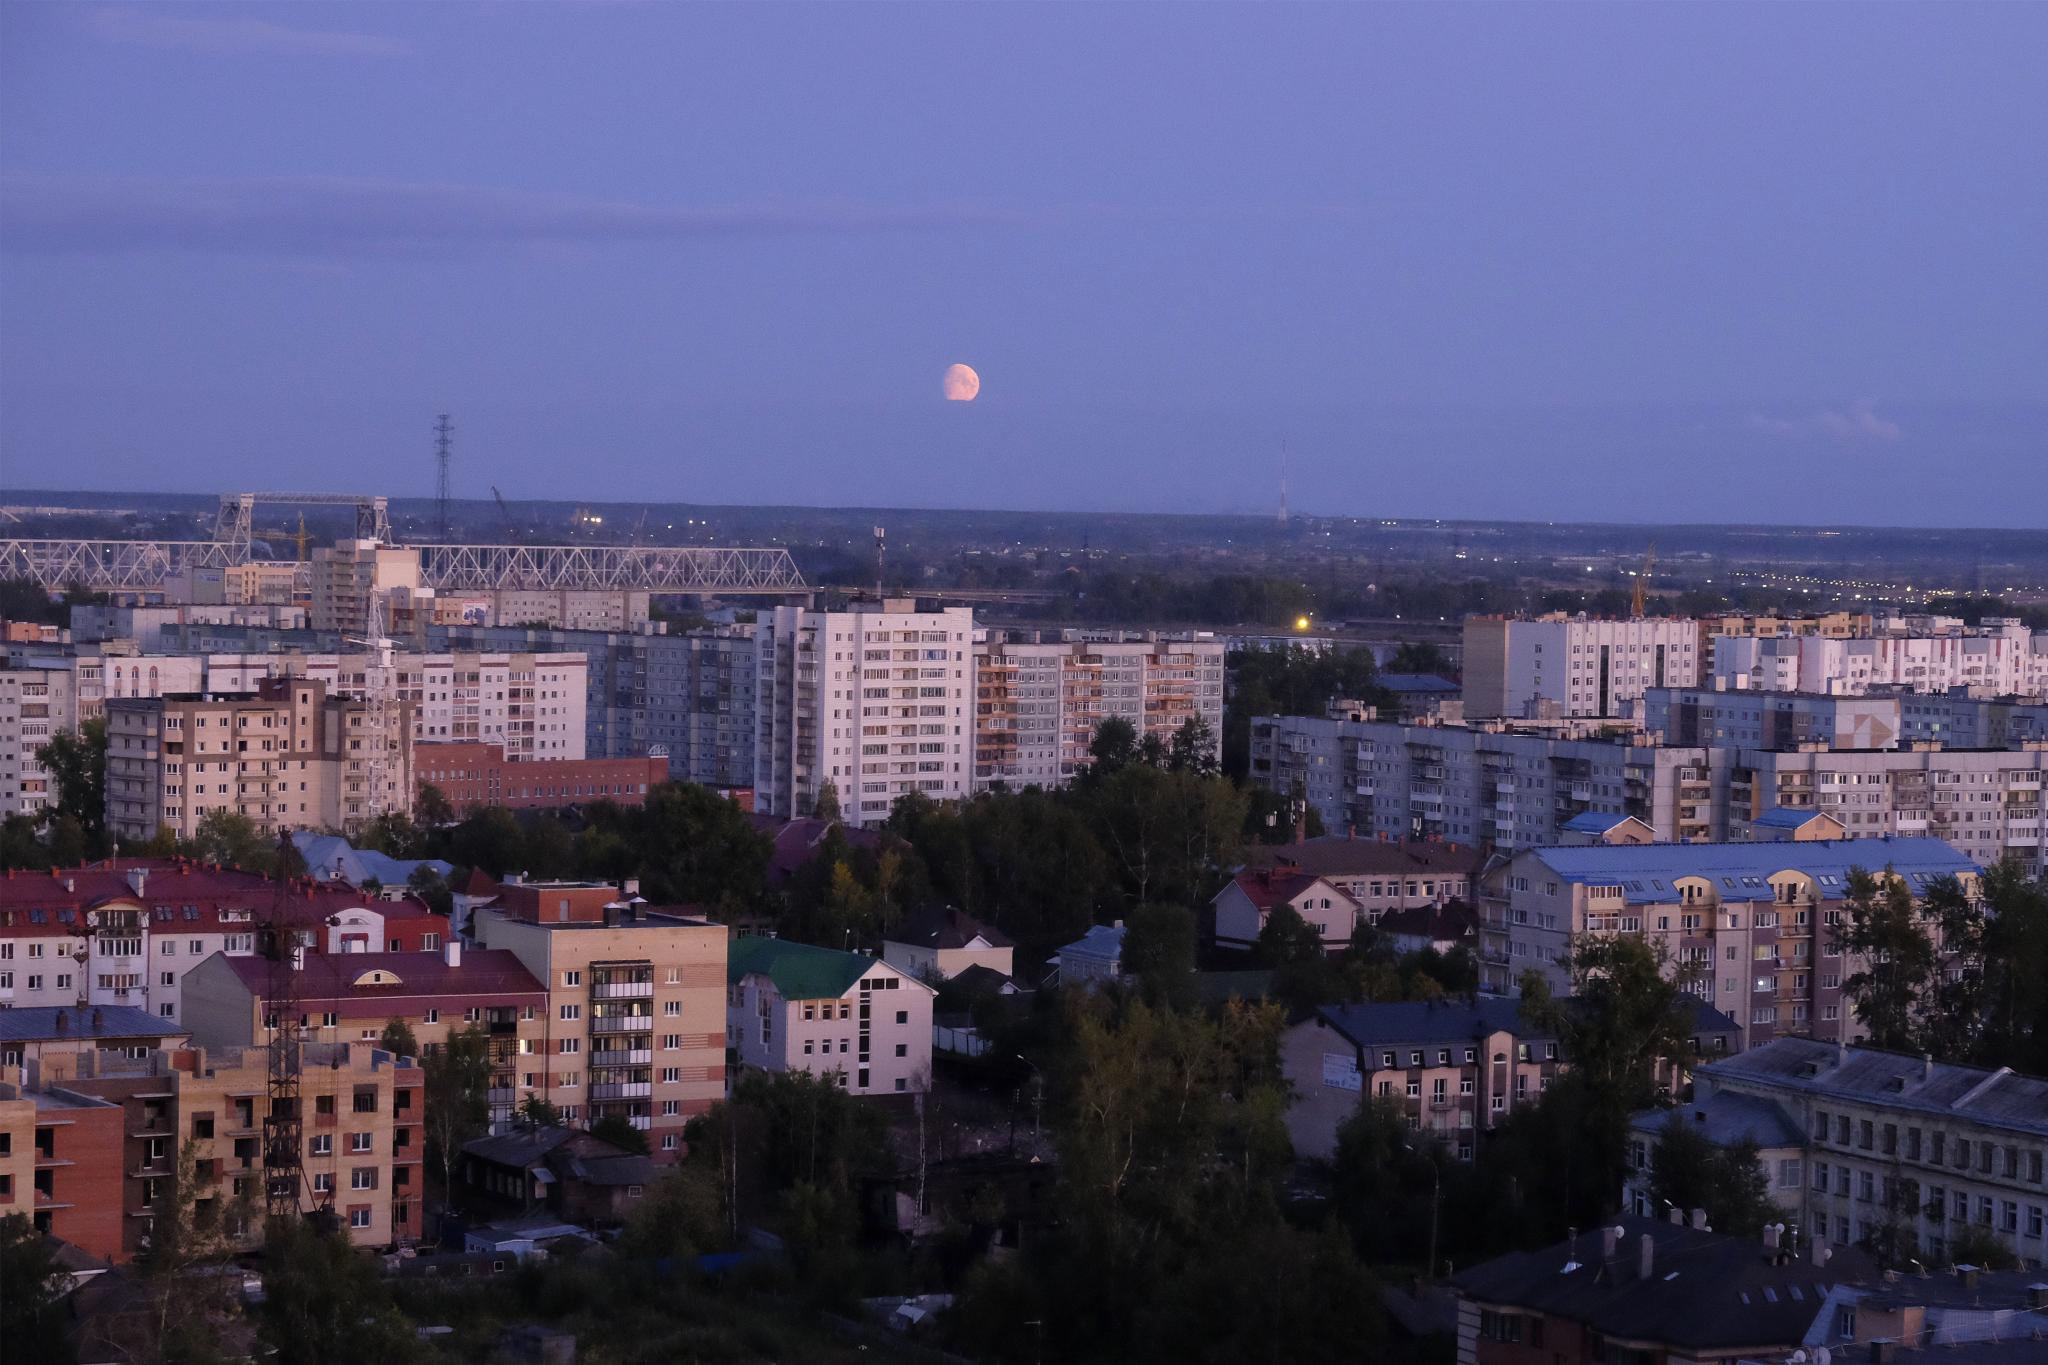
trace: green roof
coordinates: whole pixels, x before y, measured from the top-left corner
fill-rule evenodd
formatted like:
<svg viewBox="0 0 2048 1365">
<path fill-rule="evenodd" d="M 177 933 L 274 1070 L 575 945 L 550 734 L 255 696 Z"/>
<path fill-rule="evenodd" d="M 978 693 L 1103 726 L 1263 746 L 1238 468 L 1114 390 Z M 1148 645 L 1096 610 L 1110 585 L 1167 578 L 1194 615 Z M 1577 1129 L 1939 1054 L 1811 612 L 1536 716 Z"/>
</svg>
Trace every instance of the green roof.
<svg viewBox="0 0 2048 1365">
<path fill-rule="evenodd" d="M 766 937 L 748 937 L 733 940 L 728 951 L 728 981 L 737 982 L 749 974 L 768 975 L 783 998 L 797 1000 L 836 999 L 844 995 L 879 960 L 859 954 Z"/>
</svg>

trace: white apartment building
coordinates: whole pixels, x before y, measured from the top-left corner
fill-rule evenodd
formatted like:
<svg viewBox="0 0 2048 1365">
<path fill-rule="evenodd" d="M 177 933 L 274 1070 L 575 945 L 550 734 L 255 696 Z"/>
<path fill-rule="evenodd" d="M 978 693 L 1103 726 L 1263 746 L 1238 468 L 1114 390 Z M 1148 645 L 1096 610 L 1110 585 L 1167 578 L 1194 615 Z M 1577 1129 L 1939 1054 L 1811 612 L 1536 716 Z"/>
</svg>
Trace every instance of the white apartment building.
<svg viewBox="0 0 2048 1365">
<path fill-rule="evenodd" d="M 980 641 L 975 650 L 975 791 L 1003 784 L 1013 787 L 1061 785 L 1089 762 L 1089 747 L 1101 722 L 1112 717 L 1129 721 L 1140 736 L 1168 742 L 1187 721 L 1198 718 L 1209 726 L 1212 756 L 1219 758 L 1223 720 L 1224 646 L 1220 640 L 1164 638 L 1149 634 L 1118 640 L 1045 639 Z"/>
<path fill-rule="evenodd" d="M 1797 1223 L 1817 1242 L 1857 1244 L 1890 1222 L 1898 1226 L 1933 1264 L 1943 1264 L 1952 1239 L 1966 1227 L 1993 1234 L 2016 1255 L 2039 1266 L 2048 1253 L 2048 1080 L 1800 1038 L 1788 1038 L 1699 1067 L 1694 1076 L 1698 1098 L 1737 1097 L 1779 1105 L 1803 1135 L 1807 1175 Z"/>
<path fill-rule="evenodd" d="M 930 1085 L 934 988 L 880 959 L 773 938 L 751 937 L 731 941 L 727 963 L 727 1045 L 742 1066 L 769 1071 L 801 1071 L 832 1078 L 851 1095 L 921 1093 Z"/>
<path fill-rule="evenodd" d="M 897 797 L 917 791 L 935 800 L 961 799 L 970 792 L 973 751 L 973 619 L 967 607 L 921 612 L 909 600 L 886 600 L 837 612 L 782 606 L 757 617 L 755 788 L 756 810 L 785 818 L 810 812 L 824 784 L 831 783 L 846 821 L 866 826 L 884 821 Z"/>
<path fill-rule="evenodd" d="M 1777 691 L 1719 690 L 1712 688 L 1652 688 L 1644 696 L 1639 710 L 1644 731 L 1672 744 L 1787 748 L 1816 743 L 1839 749 L 1872 750 L 1895 748 L 1904 732 L 1901 699 L 1896 696 L 1846 696 Z"/>
<path fill-rule="evenodd" d="M 1897 688 L 1915 692 L 1943 692 L 1955 687 L 1979 687 L 1992 694 L 2034 696 L 2048 692 L 2048 632 L 2031 632 L 2017 619 L 1992 618 L 1975 631 L 1930 625 L 1905 633 L 1883 633 L 1863 638 L 1722 636 L 1712 640 L 1711 684 L 1722 687 L 1859 695 L 1874 689 Z"/>
<path fill-rule="evenodd" d="M 1464 714 L 1468 720 L 1553 714 L 1583 717 L 1618 716 L 1649 687 L 1696 686 L 1705 663 L 1698 621 L 1678 618 L 1606 620 L 1551 614 L 1534 619 L 1468 616 L 1463 624 Z"/>
</svg>

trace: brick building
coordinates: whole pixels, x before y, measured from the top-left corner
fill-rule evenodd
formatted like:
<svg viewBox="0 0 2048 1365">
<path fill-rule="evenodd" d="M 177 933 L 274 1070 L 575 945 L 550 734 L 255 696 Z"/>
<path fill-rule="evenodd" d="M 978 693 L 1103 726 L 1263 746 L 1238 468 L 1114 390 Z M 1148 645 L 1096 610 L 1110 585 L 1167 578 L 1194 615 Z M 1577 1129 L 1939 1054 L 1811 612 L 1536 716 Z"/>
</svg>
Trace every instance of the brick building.
<svg viewBox="0 0 2048 1365">
<path fill-rule="evenodd" d="M 549 809 L 607 799 L 620 805 L 641 805 L 653 785 L 669 780 L 669 762 L 663 757 L 508 760 L 502 745 L 477 742 L 460 743 L 422 743 L 415 748 L 415 765 L 419 782 L 438 787 L 458 813 L 489 805 L 520 809 Z"/>
</svg>

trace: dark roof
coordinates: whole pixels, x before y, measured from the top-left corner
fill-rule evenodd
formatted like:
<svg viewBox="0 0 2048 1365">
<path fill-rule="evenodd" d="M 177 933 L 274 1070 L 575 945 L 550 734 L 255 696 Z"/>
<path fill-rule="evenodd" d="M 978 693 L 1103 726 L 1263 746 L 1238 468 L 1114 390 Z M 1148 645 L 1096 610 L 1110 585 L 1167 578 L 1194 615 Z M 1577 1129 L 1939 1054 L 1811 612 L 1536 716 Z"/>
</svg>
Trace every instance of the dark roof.
<svg viewBox="0 0 2048 1365">
<path fill-rule="evenodd" d="M 1717 1146 L 1731 1146 L 1744 1140 L 1751 1140 L 1761 1149 L 1803 1146 L 1806 1136 L 1792 1116 L 1771 1100 L 1719 1091 L 1674 1108 L 1645 1110 L 1633 1115 L 1629 1123 L 1633 1130 L 1660 1134 L 1673 1123 L 1691 1127 Z"/>
<path fill-rule="evenodd" d="M 176 1023 L 132 1006 L 109 1005 L 78 1007 L 31 1007 L 0 1009 L 0 1040 L 12 1042 L 45 1041 L 74 1038 L 105 1039 L 155 1039 L 184 1036 L 188 1031 Z"/>
<path fill-rule="evenodd" d="M 1382 916 L 1375 927 L 1384 934 L 1426 938 L 1433 940 L 1455 941 L 1475 932 L 1477 925 L 1476 909 L 1456 900 L 1437 906 L 1425 906 L 1389 911 Z"/>
<path fill-rule="evenodd" d="M 1246 851 L 1249 864 L 1254 867 L 1288 864 L 1303 872 L 1324 877 L 1420 873 L 1476 875 L 1485 856 L 1470 845 L 1424 840 L 1392 841 L 1336 833 L 1283 845 L 1256 846 Z"/>
<path fill-rule="evenodd" d="M 1640 824 L 1644 823 L 1636 817 L 1617 812 L 1586 810 L 1572 817 L 1560 827 L 1564 830 L 1577 833 L 1605 833 L 1619 825 L 1632 820 Z"/>
<path fill-rule="evenodd" d="M 1830 1288 L 1876 1277 L 1877 1266 L 1855 1249 L 1836 1249 L 1824 1267 L 1808 1259 L 1781 1259 L 1757 1242 L 1653 1219 L 1624 1217 L 1612 1224 L 1623 1231 L 1611 1256 L 1603 1256 L 1603 1230 L 1598 1228 L 1536 1252 L 1514 1253 L 1468 1269 L 1451 1281 L 1464 1298 L 1481 1304 L 1526 1309 L 1584 1324 L 1608 1337 L 1697 1351 L 1763 1351 L 1798 1347 L 1819 1314 Z M 1640 1239 L 1647 1234 L 1653 1247 L 1650 1276 L 1638 1275 Z"/>
<path fill-rule="evenodd" d="M 1483 996 L 1475 1000 L 1452 999 L 1416 1002 L 1391 1002 L 1323 1006 L 1317 1012 L 1320 1019 L 1357 1047 L 1471 1040 L 1496 1032 L 1509 1032 L 1528 1040 L 1549 1040 L 1548 1034 L 1532 1028 L 1520 1018 L 1518 1000 Z"/>
<path fill-rule="evenodd" d="M 1845 1047 L 1803 1038 L 1785 1037 L 1717 1061 L 1701 1069 L 1717 1089 L 1729 1084 L 1750 1091 L 1766 1088 L 1787 1094 L 1802 1094 L 1822 1102 L 1832 1097 L 1963 1118 L 2003 1129 L 2048 1135 L 2048 1079 L 1947 1063 L 1869 1048 Z"/>
<path fill-rule="evenodd" d="M 1232 883 L 1261 912 L 1268 912 L 1304 893 L 1321 880 L 1320 876 L 1291 870 L 1283 866 L 1238 872 Z M 1351 898 L 1338 887 L 1330 886 L 1332 891 L 1350 904 Z"/>
<path fill-rule="evenodd" d="M 737 982 L 751 974 L 767 975 L 785 1000 L 836 999 L 843 995 L 880 961 L 861 954 L 808 945 L 788 940 L 755 936 L 733 940 L 728 949 L 728 981 Z"/>
<path fill-rule="evenodd" d="M 1818 810 L 1776 806 L 1755 817 L 1750 823 L 1754 827 L 1789 829 L 1796 830 L 1818 819 L 1833 818 L 1826 812 Z"/>
<path fill-rule="evenodd" d="M 929 905 L 911 914 L 899 928 L 886 936 L 888 941 L 932 949 L 954 949 L 966 947 L 977 935 L 993 947 L 1012 947 L 1014 942 L 1000 931 L 949 905 Z"/>
<path fill-rule="evenodd" d="M 1377 678 L 1377 683 L 1388 691 L 1398 694 L 1453 694 L 1461 691 L 1461 685 L 1436 674 L 1410 673 L 1380 673 Z"/>
<path fill-rule="evenodd" d="M 515 1128 L 503 1134 L 476 1139 L 463 1145 L 462 1152 L 494 1164 L 523 1167 L 535 1164 L 556 1148 L 576 1135 L 578 1130 L 557 1126 L 543 1126 L 531 1129 Z"/>
<path fill-rule="evenodd" d="M 601 1186 L 642 1186 L 654 1183 L 658 1170 L 650 1157 L 615 1148 L 608 1152 L 565 1150 L 550 1154 L 548 1164 L 567 1178 Z"/>
<path fill-rule="evenodd" d="M 444 950 L 375 953 L 307 954 L 296 976 L 295 986 L 301 1005 L 344 1000 L 383 1002 L 402 997 L 465 997 L 525 994 L 544 1004 L 545 988 L 510 949 L 474 949 L 464 951 L 459 965 L 449 965 Z M 225 962 L 239 981 L 256 995 L 267 992 L 272 963 L 258 955 L 226 957 Z M 388 982 L 356 984 L 373 972 L 395 979 Z"/>
<path fill-rule="evenodd" d="M 947 980 L 947 986 L 960 988 L 970 994 L 979 994 L 985 992 L 999 992 L 1006 987 L 1016 986 L 1013 978 L 984 964 L 976 963 L 962 970 Z"/>
</svg>

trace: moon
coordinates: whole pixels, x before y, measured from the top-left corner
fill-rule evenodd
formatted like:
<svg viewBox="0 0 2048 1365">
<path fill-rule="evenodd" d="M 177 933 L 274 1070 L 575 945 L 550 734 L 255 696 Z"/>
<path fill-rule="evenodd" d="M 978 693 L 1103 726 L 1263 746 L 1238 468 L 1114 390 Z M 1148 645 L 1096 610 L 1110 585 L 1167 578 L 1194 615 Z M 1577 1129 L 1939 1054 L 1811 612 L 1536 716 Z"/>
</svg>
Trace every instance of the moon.
<svg viewBox="0 0 2048 1365">
<path fill-rule="evenodd" d="M 957 363 L 950 366 L 945 372 L 942 383 L 944 396 L 948 401 L 971 402 L 977 397 L 980 387 L 980 378 L 973 368 L 963 363 Z"/>
</svg>

